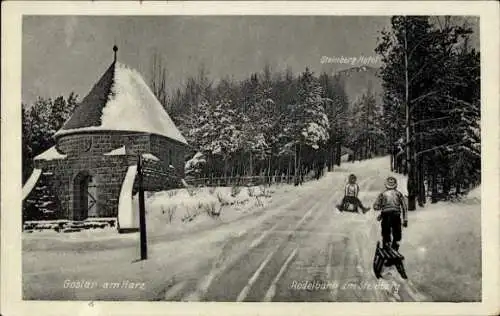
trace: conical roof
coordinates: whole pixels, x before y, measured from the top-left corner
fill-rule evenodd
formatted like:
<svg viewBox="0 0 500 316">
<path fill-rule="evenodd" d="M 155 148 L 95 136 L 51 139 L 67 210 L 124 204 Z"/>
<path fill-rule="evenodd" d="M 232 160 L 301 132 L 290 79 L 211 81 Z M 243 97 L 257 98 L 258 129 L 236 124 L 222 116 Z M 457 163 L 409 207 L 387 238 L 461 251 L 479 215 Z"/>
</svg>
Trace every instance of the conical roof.
<svg viewBox="0 0 500 316">
<path fill-rule="evenodd" d="M 77 106 L 72 115 L 60 130 L 56 133 L 54 137 L 81 132 L 98 131 L 128 131 L 149 133 L 164 136 L 182 143 L 187 144 L 187 142 L 165 110 L 138 72 L 120 63 L 115 60 L 106 71 L 84 99 Z"/>
</svg>

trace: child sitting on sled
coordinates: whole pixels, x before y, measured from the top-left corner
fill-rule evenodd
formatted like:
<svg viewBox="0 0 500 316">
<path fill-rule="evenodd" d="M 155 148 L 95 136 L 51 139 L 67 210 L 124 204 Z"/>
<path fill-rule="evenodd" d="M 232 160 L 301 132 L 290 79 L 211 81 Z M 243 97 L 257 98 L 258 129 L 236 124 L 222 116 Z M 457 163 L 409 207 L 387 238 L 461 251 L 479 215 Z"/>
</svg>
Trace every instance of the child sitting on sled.
<svg viewBox="0 0 500 316">
<path fill-rule="evenodd" d="M 336 207 L 341 211 L 345 210 L 345 205 L 347 205 L 347 203 L 351 204 L 362 209 L 365 214 L 370 208 L 364 207 L 358 197 L 359 189 L 359 185 L 355 182 L 357 181 L 357 177 L 353 174 L 352 173 L 349 177 L 348 182 L 345 187 L 345 194 L 340 205 Z"/>
</svg>

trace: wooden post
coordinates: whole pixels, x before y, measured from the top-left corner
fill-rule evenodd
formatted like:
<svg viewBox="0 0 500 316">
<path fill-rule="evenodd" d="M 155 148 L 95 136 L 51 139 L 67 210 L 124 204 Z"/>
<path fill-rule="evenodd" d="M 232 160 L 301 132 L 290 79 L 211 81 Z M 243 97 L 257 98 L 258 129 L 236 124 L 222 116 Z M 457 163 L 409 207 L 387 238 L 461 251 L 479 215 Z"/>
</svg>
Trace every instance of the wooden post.
<svg viewBox="0 0 500 316">
<path fill-rule="evenodd" d="M 143 171 L 142 158 L 140 154 L 138 157 L 138 163 L 137 170 L 138 174 L 139 198 L 139 210 L 140 232 L 140 242 L 141 260 L 147 260 L 147 239 L 146 230 L 145 207 L 144 195 L 143 178 Z"/>
</svg>

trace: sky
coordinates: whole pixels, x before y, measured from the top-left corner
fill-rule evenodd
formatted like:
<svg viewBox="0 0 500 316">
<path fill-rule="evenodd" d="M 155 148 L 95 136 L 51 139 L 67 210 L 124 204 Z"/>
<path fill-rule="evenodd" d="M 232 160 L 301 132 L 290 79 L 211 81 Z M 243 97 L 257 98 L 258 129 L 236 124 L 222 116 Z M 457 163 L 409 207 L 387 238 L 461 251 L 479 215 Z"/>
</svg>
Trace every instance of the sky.
<svg viewBox="0 0 500 316">
<path fill-rule="evenodd" d="M 390 26 L 390 17 L 357 16 L 59 16 L 24 16 L 23 21 L 22 60 L 22 103 L 31 104 L 38 97 L 53 98 L 74 92 L 83 98 L 113 61 L 113 44 L 118 46 L 118 60 L 139 71 L 148 83 L 151 75 L 152 56 L 156 53 L 160 55 L 168 72 L 167 83 L 172 89 L 181 86 L 189 76 L 196 75 L 201 64 L 208 70 L 210 77 L 216 80 L 228 76 L 238 80 L 248 77 L 251 73 L 261 71 L 267 62 L 273 70 L 283 70 L 289 66 L 296 73 L 304 70 L 306 66 L 316 73 L 325 70 L 329 72 L 361 65 L 359 57 L 373 57 L 364 65 L 379 66 L 374 50 L 380 30 Z M 355 65 L 342 62 L 342 57 L 359 59 Z"/>
<path fill-rule="evenodd" d="M 232 16 L 219 17 L 203 16 L 135 16 L 26 16 L 23 21 L 22 62 L 22 100 L 29 104 L 39 97 L 52 97 L 69 94 L 72 90 L 82 97 L 87 93 L 113 60 L 112 45 L 118 45 L 118 60 L 139 71 L 149 83 L 152 58 L 156 51 L 163 60 L 168 72 L 167 82 L 172 88 L 183 84 L 188 76 L 196 74 L 201 64 L 208 70 L 210 77 L 217 79 L 227 76 L 242 79 L 254 72 L 261 71 L 267 62 L 274 70 L 283 70 L 288 66 L 295 72 L 303 71 L 307 65 L 314 71 L 349 68 L 353 66 L 338 61 L 321 64 L 321 56 L 334 57 L 376 57 L 374 50 L 379 30 L 389 25 L 389 17 L 348 17 Z"/>
</svg>

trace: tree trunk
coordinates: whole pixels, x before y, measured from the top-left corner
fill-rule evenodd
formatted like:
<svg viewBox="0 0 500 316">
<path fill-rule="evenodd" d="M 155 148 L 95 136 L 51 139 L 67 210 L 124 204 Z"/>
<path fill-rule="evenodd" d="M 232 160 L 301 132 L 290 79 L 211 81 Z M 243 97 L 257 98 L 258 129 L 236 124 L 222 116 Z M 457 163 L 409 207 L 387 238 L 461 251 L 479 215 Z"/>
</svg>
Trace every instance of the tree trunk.
<svg viewBox="0 0 500 316">
<path fill-rule="evenodd" d="M 431 178 L 432 179 L 431 182 L 431 203 L 437 203 L 438 201 L 438 188 L 437 175 L 437 171 L 435 167 L 435 164 L 433 164 Z"/>
<path fill-rule="evenodd" d="M 298 173 L 299 179 L 298 177 L 299 184 L 302 184 L 303 176 L 303 167 L 302 156 L 301 145 L 299 142 L 298 155 Z"/>
<path fill-rule="evenodd" d="M 269 155 L 268 163 L 267 174 L 267 180 L 269 184 L 271 183 L 270 179 L 271 171 L 271 155 Z"/>
<path fill-rule="evenodd" d="M 294 185 L 297 186 L 298 184 L 298 159 L 297 144 L 295 144 L 294 149 Z"/>
<path fill-rule="evenodd" d="M 443 196 L 447 198 L 449 197 L 449 193 L 451 185 L 450 186 L 449 172 L 446 172 L 444 176 L 443 177 Z"/>
<path fill-rule="evenodd" d="M 396 159 L 395 158 L 395 154 L 394 156 L 395 152 L 394 150 L 391 145 L 390 149 L 391 147 L 390 154 L 390 171 L 393 172 L 395 171 L 393 170 L 397 170 L 395 164 Z"/>
<path fill-rule="evenodd" d="M 340 141 L 337 140 L 336 145 L 336 149 L 335 151 L 336 157 L 335 161 L 337 166 L 340 166 L 341 164 L 341 145 Z"/>
<path fill-rule="evenodd" d="M 253 176 L 253 156 L 251 151 L 250 150 L 249 157 L 249 172 L 248 176 Z"/>
<path fill-rule="evenodd" d="M 281 176 L 281 157 L 278 157 L 278 162 L 277 169 L 275 169 L 275 176 L 277 172 L 278 173 L 279 173 L 280 178 Z"/>
<path fill-rule="evenodd" d="M 335 153 L 335 145 L 336 144 L 332 143 L 330 148 L 329 155 L 330 159 L 329 160 L 328 171 L 330 172 L 334 171 L 335 159 L 336 158 Z"/>
<path fill-rule="evenodd" d="M 418 183 L 419 187 L 418 188 L 419 192 L 418 193 L 418 203 L 420 207 L 424 207 L 426 202 L 425 178 L 425 170 L 423 158 L 421 155 L 418 159 Z"/>
<path fill-rule="evenodd" d="M 404 67 L 405 75 L 405 100 L 406 122 L 406 131 L 407 153 L 407 162 L 408 180 L 407 184 L 408 198 L 408 208 L 410 212 L 416 209 L 416 185 L 414 160 L 412 147 L 411 122 L 410 115 L 409 92 L 409 85 L 408 62 L 408 52 L 407 37 L 406 22 L 405 20 L 404 41 L 404 59 L 405 63 Z"/>
<path fill-rule="evenodd" d="M 290 184 L 290 180 L 291 168 L 292 167 L 291 164 L 292 160 L 290 159 L 288 159 L 288 163 L 287 176 L 287 183 Z"/>
<path fill-rule="evenodd" d="M 242 168 L 241 173 L 242 171 L 242 176 L 247 176 L 248 174 L 248 164 L 244 163 L 244 164 L 242 163 Z M 246 156 L 242 161 L 242 162 L 244 161 L 246 161 Z"/>
<path fill-rule="evenodd" d="M 227 178 L 228 163 L 228 159 L 227 158 L 223 158 L 224 160 L 223 175 L 224 178 Z"/>
<path fill-rule="evenodd" d="M 328 168 L 328 171 L 332 171 L 333 163 L 333 141 L 331 138 L 328 142 L 327 151 L 327 155 L 326 159 Z"/>
<path fill-rule="evenodd" d="M 370 152 L 370 148 L 369 139 L 367 135 L 365 138 L 365 155 L 364 160 L 370 159 L 369 158 Z"/>
<path fill-rule="evenodd" d="M 461 184 L 459 178 L 456 181 L 456 194 L 457 196 L 461 194 Z"/>
</svg>

